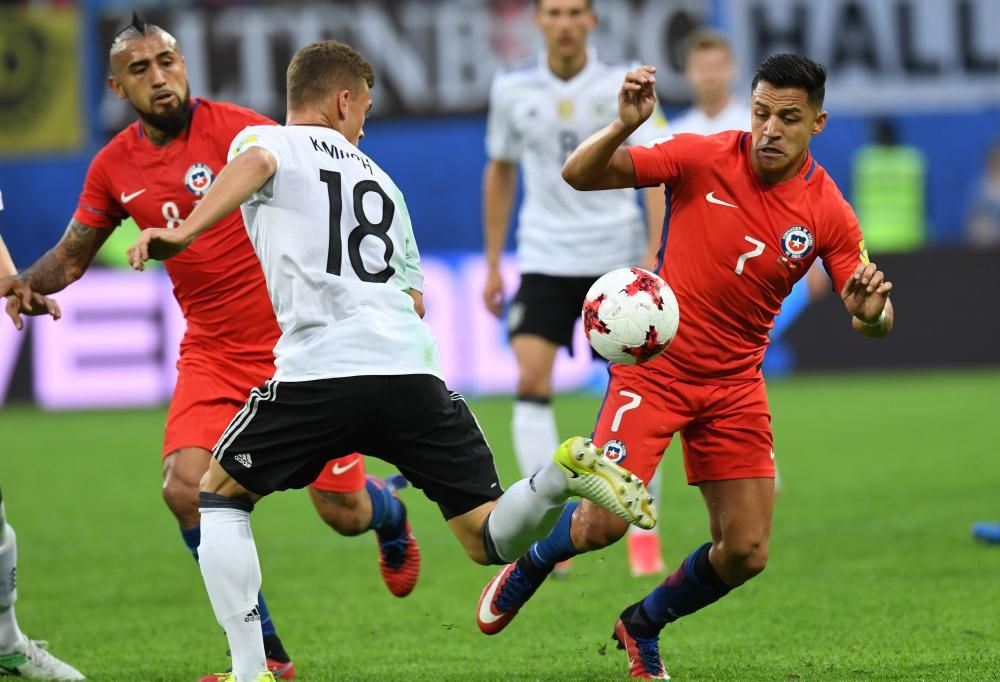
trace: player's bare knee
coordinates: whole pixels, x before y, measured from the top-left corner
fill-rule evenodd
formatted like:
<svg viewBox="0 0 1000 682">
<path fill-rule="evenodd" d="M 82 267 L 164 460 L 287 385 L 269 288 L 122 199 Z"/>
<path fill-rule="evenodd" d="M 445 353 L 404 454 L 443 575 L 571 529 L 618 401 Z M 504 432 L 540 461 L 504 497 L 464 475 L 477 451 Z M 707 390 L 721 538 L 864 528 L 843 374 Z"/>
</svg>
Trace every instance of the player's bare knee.
<svg viewBox="0 0 1000 682">
<path fill-rule="evenodd" d="M 196 483 L 179 476 L 168 476 L 164 481 L 162 492 L 164 501 L 179 522 L 185 527 L 191 527 L 198 524 L 200 514 L 198 510 L 198 497 L 199 489 Z"/>
<path fill-rule="evenodd" d="M 722 560 L 726 567 L 727 582 L 734 586 L 747 581 L 760 574 L 766 568 L 768 557 L 768 546 L 766 538 L 758 540 L 747 540 L 724 543 L 717 546 L 722 555 Z"/>
<path fill-rule="evenodd" d="M 360 497 L 361 494 L 368 495 L 363 490 L 358 493 L 341 493 L 310 488 L 310 493 L 318 514 L 323 521 L 340 535 L 349 536 L 355 536 L 364 533 L 369 527 L 371 523 L 371 511 L 365 508 Z"/>
</svg>

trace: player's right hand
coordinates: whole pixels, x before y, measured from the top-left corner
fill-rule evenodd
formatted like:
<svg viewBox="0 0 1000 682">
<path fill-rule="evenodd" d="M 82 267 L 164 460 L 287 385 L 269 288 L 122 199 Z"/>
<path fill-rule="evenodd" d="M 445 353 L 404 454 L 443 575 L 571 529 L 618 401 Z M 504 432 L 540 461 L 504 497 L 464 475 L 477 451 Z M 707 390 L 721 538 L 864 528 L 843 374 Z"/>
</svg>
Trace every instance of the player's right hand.
<svg viewBox="0 0 1000 682">
<path fill-rule="evenodd" d="M 179 254 L 189 245 L 191 240 L 180 229 L 150 228 L 141 231 L 139 235 L 127 252 L 129 264 L 134 269 L 140 271 L 144 270 L 144 262 L 151 259 L 156 260 L 165 260 Z"/>
<path fill-rule="evenodd" d="M 649 65 L 643 65 L 627 73 L 619 94 L 619 118 L 627 127 L 636 128 L 648 119 L 652 114 L 656 106 L 655 77 L 656 67 Z"/>
<path fill-rule="evenodd" d="M 61 309 L 56 301 L 33 291 L 28 284 L 18 281 L 14 287 L 7 287 L 6 304 L 5 310 L 17 330 L 22 330 L 24 325 L 21 315 L 35 316 L 40 315 L 49 315 L 55 320 L 61 319 Z"/>
<path fill-rule="evenodd" d="M 489 268 L 487 275 L 486 282 L 483 293 L 483 300 L 489 312 L 499 319 L 502 316 L 504 303 L 503 284 L 502 277 L 498 268 Z"/>
</svg>

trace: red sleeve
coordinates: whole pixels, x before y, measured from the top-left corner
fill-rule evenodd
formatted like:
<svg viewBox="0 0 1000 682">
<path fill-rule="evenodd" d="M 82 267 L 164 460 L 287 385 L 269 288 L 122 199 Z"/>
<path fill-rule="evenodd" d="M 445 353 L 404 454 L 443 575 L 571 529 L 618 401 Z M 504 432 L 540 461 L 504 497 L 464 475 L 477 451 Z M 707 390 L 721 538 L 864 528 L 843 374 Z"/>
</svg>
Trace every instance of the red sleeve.
<svg viewBox="0 0 1000 682">
<path fill-rule="evenodd" d="M 850 204 L 845 200 L 839 195 L 830 201 L 829 215 L 828 236 L 818 254 L 822 258 L 825 268 L 833 283 L 834 290 L 839 293 L 859 263 L 868 263 L 868 255 L 863 235 L 857 218 Z"/>
<path fill-rule="evenodd" d="M 676 134 L 643 145 L 625 147 L 632 159 L 635 171 L 637 188 L 653 186 L 662 184 L 671 185 L 688 175 L 699 158 L 705 158 L 704 136 L 689 134 Z"/>
<path fill-rule="evenodd" d="M 224 143 L 224 153 L 228 154 L 229 147 L 233 139 L 243 130 L 248 127 L 262 125 L 277 125 L 273 120 L 251 109 L 234 105 L 229 105 L 221 119 L 225 131 L 220 141 Z"/>
<path fill-rule="evenodd" d="M 115 228 L 127 214 L 117 198 L 112 192 L 108 176 L 109 153 L 106 147 L 94 157 L 88 170 L 78 204 L 73 219 L 93 228 Z"/>
</svg>

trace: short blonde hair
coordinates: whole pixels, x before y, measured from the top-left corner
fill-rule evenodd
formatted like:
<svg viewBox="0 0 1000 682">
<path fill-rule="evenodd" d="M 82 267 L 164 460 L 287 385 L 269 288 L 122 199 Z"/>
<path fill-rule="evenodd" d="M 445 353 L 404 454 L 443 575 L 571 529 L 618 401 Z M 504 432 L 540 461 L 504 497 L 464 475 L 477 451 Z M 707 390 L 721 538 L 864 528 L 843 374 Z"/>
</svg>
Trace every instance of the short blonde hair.
<svg viewBox="0 0 1000 682">
<path fill-rule="evenodd" d="M 356 91 L 364 81 L 371 89 L 375 84 L 373 67 L 358 52 L 348 45 L 335 40 L 328 40 L 311 44 L 299 50 L 292 59 L 287 71 L 287 99 L 289 108 L 318 102 L 334 90 L 342 88 Z"/>
<path fill-rule="evenodd" d="M 688 37 L 685 53 L 685 64 L 694 52 L 713 49 L 720 49 L 731 55 L 732 53 L 732 48 L 726 37 L 722 34 L 716 31 L 702 28 L 695 31 Z"/>
</svg>

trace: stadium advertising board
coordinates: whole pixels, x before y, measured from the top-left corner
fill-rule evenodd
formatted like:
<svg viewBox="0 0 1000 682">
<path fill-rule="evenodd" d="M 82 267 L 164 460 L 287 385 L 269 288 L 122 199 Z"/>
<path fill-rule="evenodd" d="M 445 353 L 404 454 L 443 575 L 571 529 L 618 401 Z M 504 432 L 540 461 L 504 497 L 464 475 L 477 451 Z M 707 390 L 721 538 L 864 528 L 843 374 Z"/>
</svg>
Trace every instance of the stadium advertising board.
<svg viewBox="0 0 1000 682">
<path fill-rule="evenodd" d="M 377 116 L 450 114 L 485 110 L 491 79 L 499 65 L 515 63 L 534 56 L 541 49 L 540 36 L 533 24 L 531 0 L 507 2 L 429 2 L 422 0 L 387 2 L 341 0 L 329 3 L 274 6 L 184 6 L 178 2 L 170 9 L 150 9 L 142 18 L 160 24 L 176 36 L 185 55 L 192 93 L 209 98 L 236 102 L 282 120 L 284 116 L 284 71 L 294 51 L 310 42 L 332 38 L 346 41 L 359 49 L 374 65 L 378 85 L 373 92 Z M 600 51 L 613 58 L 642 58 L 660 66 L 659 85 L 665 98 L 686 98 L 686 88 L 678 66 L 683 39 L 706 11 L 708 0 L 605 0 L 596 4 L 601 19 L 593 40 Z M 106 90 L 101 103 L 100 118 L 107 133 L 117 132 L 134 118 L 132 110 Z M 109 45 L 114 32 L 128 23 L 131 9 L 108 9 L 100 18 L 100 45 Z"/>
<path fill-rule="evenodd" d="M 169 280 L 162 270 L 142 274 L 119 270 L 95 270 L 57 296 L 63 311 L 64 319 L 29 318 L 28 333 L 17 333 L 7 319 L 0 322 L 0 380 L 0 400 L 32 400 L 45 409 L 80 409 L 160 405 L 169 400 L 176 380 L 177 353 L 185 325 L 173 296 Z M 479 255 L 450 258 L 424 257 L 427 320 L 437 339 L 443 372 L 452 389 L 474 393 L 513 393 L 517 373 L 515 360 L 507 345 L 505 331 L 501 323 L 487 312 L 480 297 L 487 270 Z M 555 383 L 559 390 L 577 390 L 603 378 L 604 369 L 592 361 L 588 343 L 578 327 L 572 357 L 561 350 L 556 366 Z M 505 263 L 505 281 L 513 293 L 519 280 L 512 258 Z"/>
<path fill-rule="evenodd" d="M 817 3 L 800 0 L 725 0 L 723 21 L 732 39 L 746 82 L 751 81 L 754 66 L 770 53 L 788 51 L 806 54 L 828 67 L 827 102 L 831 108 L 861 111 L 897 111 L 901 109 L 957 108 L 1000 103 L 1000 7 L 996 0 L 895 0 L 891 2 L 871 2 L 859 0 L 826 0 Z"/>
<path fill-rule="evenodd" d="M 593 42 L 604 55 L 639 60 L 658 65 L 658 91 L 665 103 L 689 101 L 690 93 L 680 72 L 685 38 L 696 24 L 717 23 L 732 39 L 747 84 L 755 66 L 766 55 L 780 50 L 804 53 L 829 66 L 828 102 L 837 109 L 864 112 L 930 108 L 957 108 L 1000 103 L 1000 31 L 1000 4 L 994 0 L 896 0 L 892 2 L 776 0 L 597 0 L 600 21 Z M 373 62 L 379 85 L 373 93 L 378 116 L 437 115 L 485 110 L 491 78 L 497 67 L 533 57 L 540 48 L 538 31 L 533 28 L 530 0 L 497 3 L 341 0 L 327 3 L 279 6 L 174 6 L 149 10 L 146 19 L 160 23 L 177 36 L 185 55 L 193 94 L 237 102 L 280 119 L 284 116 L 284 69 L 296 48 L 319 39 L 337 38 L 355 45 Z M 133 111 L 105 90 L 99 111 L 104 130 L 113 134 L 133 119 Z M 128 22 L 129 10 L 108 9 L 100 17 L 100 44 L 107 45 L 115 31 Z"/>
</svg>

